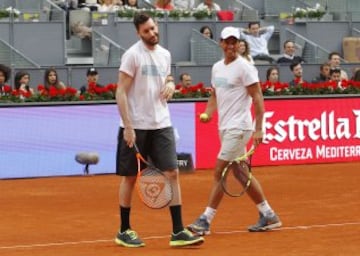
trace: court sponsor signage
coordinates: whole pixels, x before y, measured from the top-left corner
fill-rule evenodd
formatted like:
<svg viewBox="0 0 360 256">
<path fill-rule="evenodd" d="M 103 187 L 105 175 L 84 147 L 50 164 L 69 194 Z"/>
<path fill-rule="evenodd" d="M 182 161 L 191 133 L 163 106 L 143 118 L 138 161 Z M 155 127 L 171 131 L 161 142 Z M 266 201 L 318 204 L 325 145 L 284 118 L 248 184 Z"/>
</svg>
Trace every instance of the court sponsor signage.
<svg viewBox="0 0 360 256">
<path fill-rule="evenodd" d="M 263 122 L 264 134 L 264 140 L 254 156 L 253 161 L 254 165 L 272 165 L 295 164 L 335 162 L 356 161 L 360 161 L 360 98 L 347 98 L 345 99 L 302 99 L 280 100 L 265 100 L 266 111 Z M 205 128 L 204 124 L 197 122 L 198 131 L 197 152 L 198 155 L 196 163 L 198 168 L 208 168 L 209 156 L 215 158 L 219 147 L 218 134 L 217 136 L 216 125 L 217 120 L 213 120 L 211 125 Z M 206 152 L 199 147 L 204 147 L 208 138 L 216 138 L 216 142 L 212 139 L 211 151 L 207 145 Z M 199 102 L 198 113 L 204 107 Z M 216 128 L 212 132 L 203 130 Z M 213 165 L 215 161 L 211 161 Z"/>
</svg>

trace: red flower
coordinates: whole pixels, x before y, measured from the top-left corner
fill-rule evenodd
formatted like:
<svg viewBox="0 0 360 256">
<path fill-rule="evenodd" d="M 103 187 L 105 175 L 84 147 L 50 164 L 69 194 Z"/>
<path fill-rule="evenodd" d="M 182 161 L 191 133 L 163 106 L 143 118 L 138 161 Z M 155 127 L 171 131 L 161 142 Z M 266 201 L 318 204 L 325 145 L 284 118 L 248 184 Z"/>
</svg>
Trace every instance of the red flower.
<svg viewBox="0 0 360 256">
<path fill-rule="evenodd" d="M 3 91 L 6 93 L 10 93 L 12 90 L 11 86 L 7 85 L 4 85 L 3 87 Z"/>
</svg>

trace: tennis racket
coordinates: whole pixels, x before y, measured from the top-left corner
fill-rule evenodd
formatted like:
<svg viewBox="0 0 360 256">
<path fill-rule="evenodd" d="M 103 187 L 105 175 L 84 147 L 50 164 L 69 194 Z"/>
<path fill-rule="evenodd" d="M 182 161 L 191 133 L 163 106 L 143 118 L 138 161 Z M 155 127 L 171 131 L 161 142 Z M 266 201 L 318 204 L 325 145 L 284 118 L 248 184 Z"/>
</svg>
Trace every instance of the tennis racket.
<svg viewBox="0 0 360 256">
<path fill-rule="evenodd" d="M 221 179 L 221 184 L 224 192 L 228 195 L 232 197 L 239 197 L 243 195 L 251 185 L 252 176 L 251 169 L 251 162 L 252 156 L 255 152 L 255 148 L 251 146 L 251 149 L 243 155 L 239 157 L 228 163 L 222 172 Z"/>
<path fill-rule="evenodd" d="M 173 193 L 172 186 L 169 179 L 164 175 L 162 171 L 157 168 L 152 164 L 143 158 L 136 144 L 134 144 L 134 149 L 135 147 L 138 169 L 136 183 L 136 187 L 140 198 L 144 204 L 150 208 L 155 209 L 160 209 L 166 207 L 171 201 L 173 197 Z M 143 170 L 141 167 L 145 165 L 146 166 Z"/>
</svg>

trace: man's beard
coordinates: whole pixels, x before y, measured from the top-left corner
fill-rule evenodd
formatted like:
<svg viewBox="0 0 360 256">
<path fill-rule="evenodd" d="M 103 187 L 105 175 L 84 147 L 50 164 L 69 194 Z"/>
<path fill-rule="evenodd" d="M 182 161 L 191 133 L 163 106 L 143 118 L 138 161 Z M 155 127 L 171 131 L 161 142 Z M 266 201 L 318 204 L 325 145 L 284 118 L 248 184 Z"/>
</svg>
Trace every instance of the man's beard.
<svg viewBox="0 0 360 256">
<path fill-rule="evenodd" d="M 159 35 L 157 32 L 156 36 L 156 40 L 154 40 L 154 41 L 150 39 L 146 39 L 143 37 L 141 37 L 142 40 L 146 45 L 153 46 L 157 45 L 159 42 Z"/>
</svg>

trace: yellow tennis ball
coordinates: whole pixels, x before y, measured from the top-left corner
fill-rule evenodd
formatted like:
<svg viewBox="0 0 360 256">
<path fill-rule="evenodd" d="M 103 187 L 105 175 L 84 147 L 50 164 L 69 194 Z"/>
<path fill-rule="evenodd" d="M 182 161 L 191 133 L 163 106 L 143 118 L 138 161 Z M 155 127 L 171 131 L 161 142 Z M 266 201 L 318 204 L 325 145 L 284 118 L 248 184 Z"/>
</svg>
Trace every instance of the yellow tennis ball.
<svg viewBox="0 0 360 256">
<path fill-rule="evenodd" d="M 204 113 L 203 113 L 201 114 L 200 115 L 200 119 L 201 121 L 205 121 L 209 120 L 209 118 L 208 114 Z"/>
</svg>

